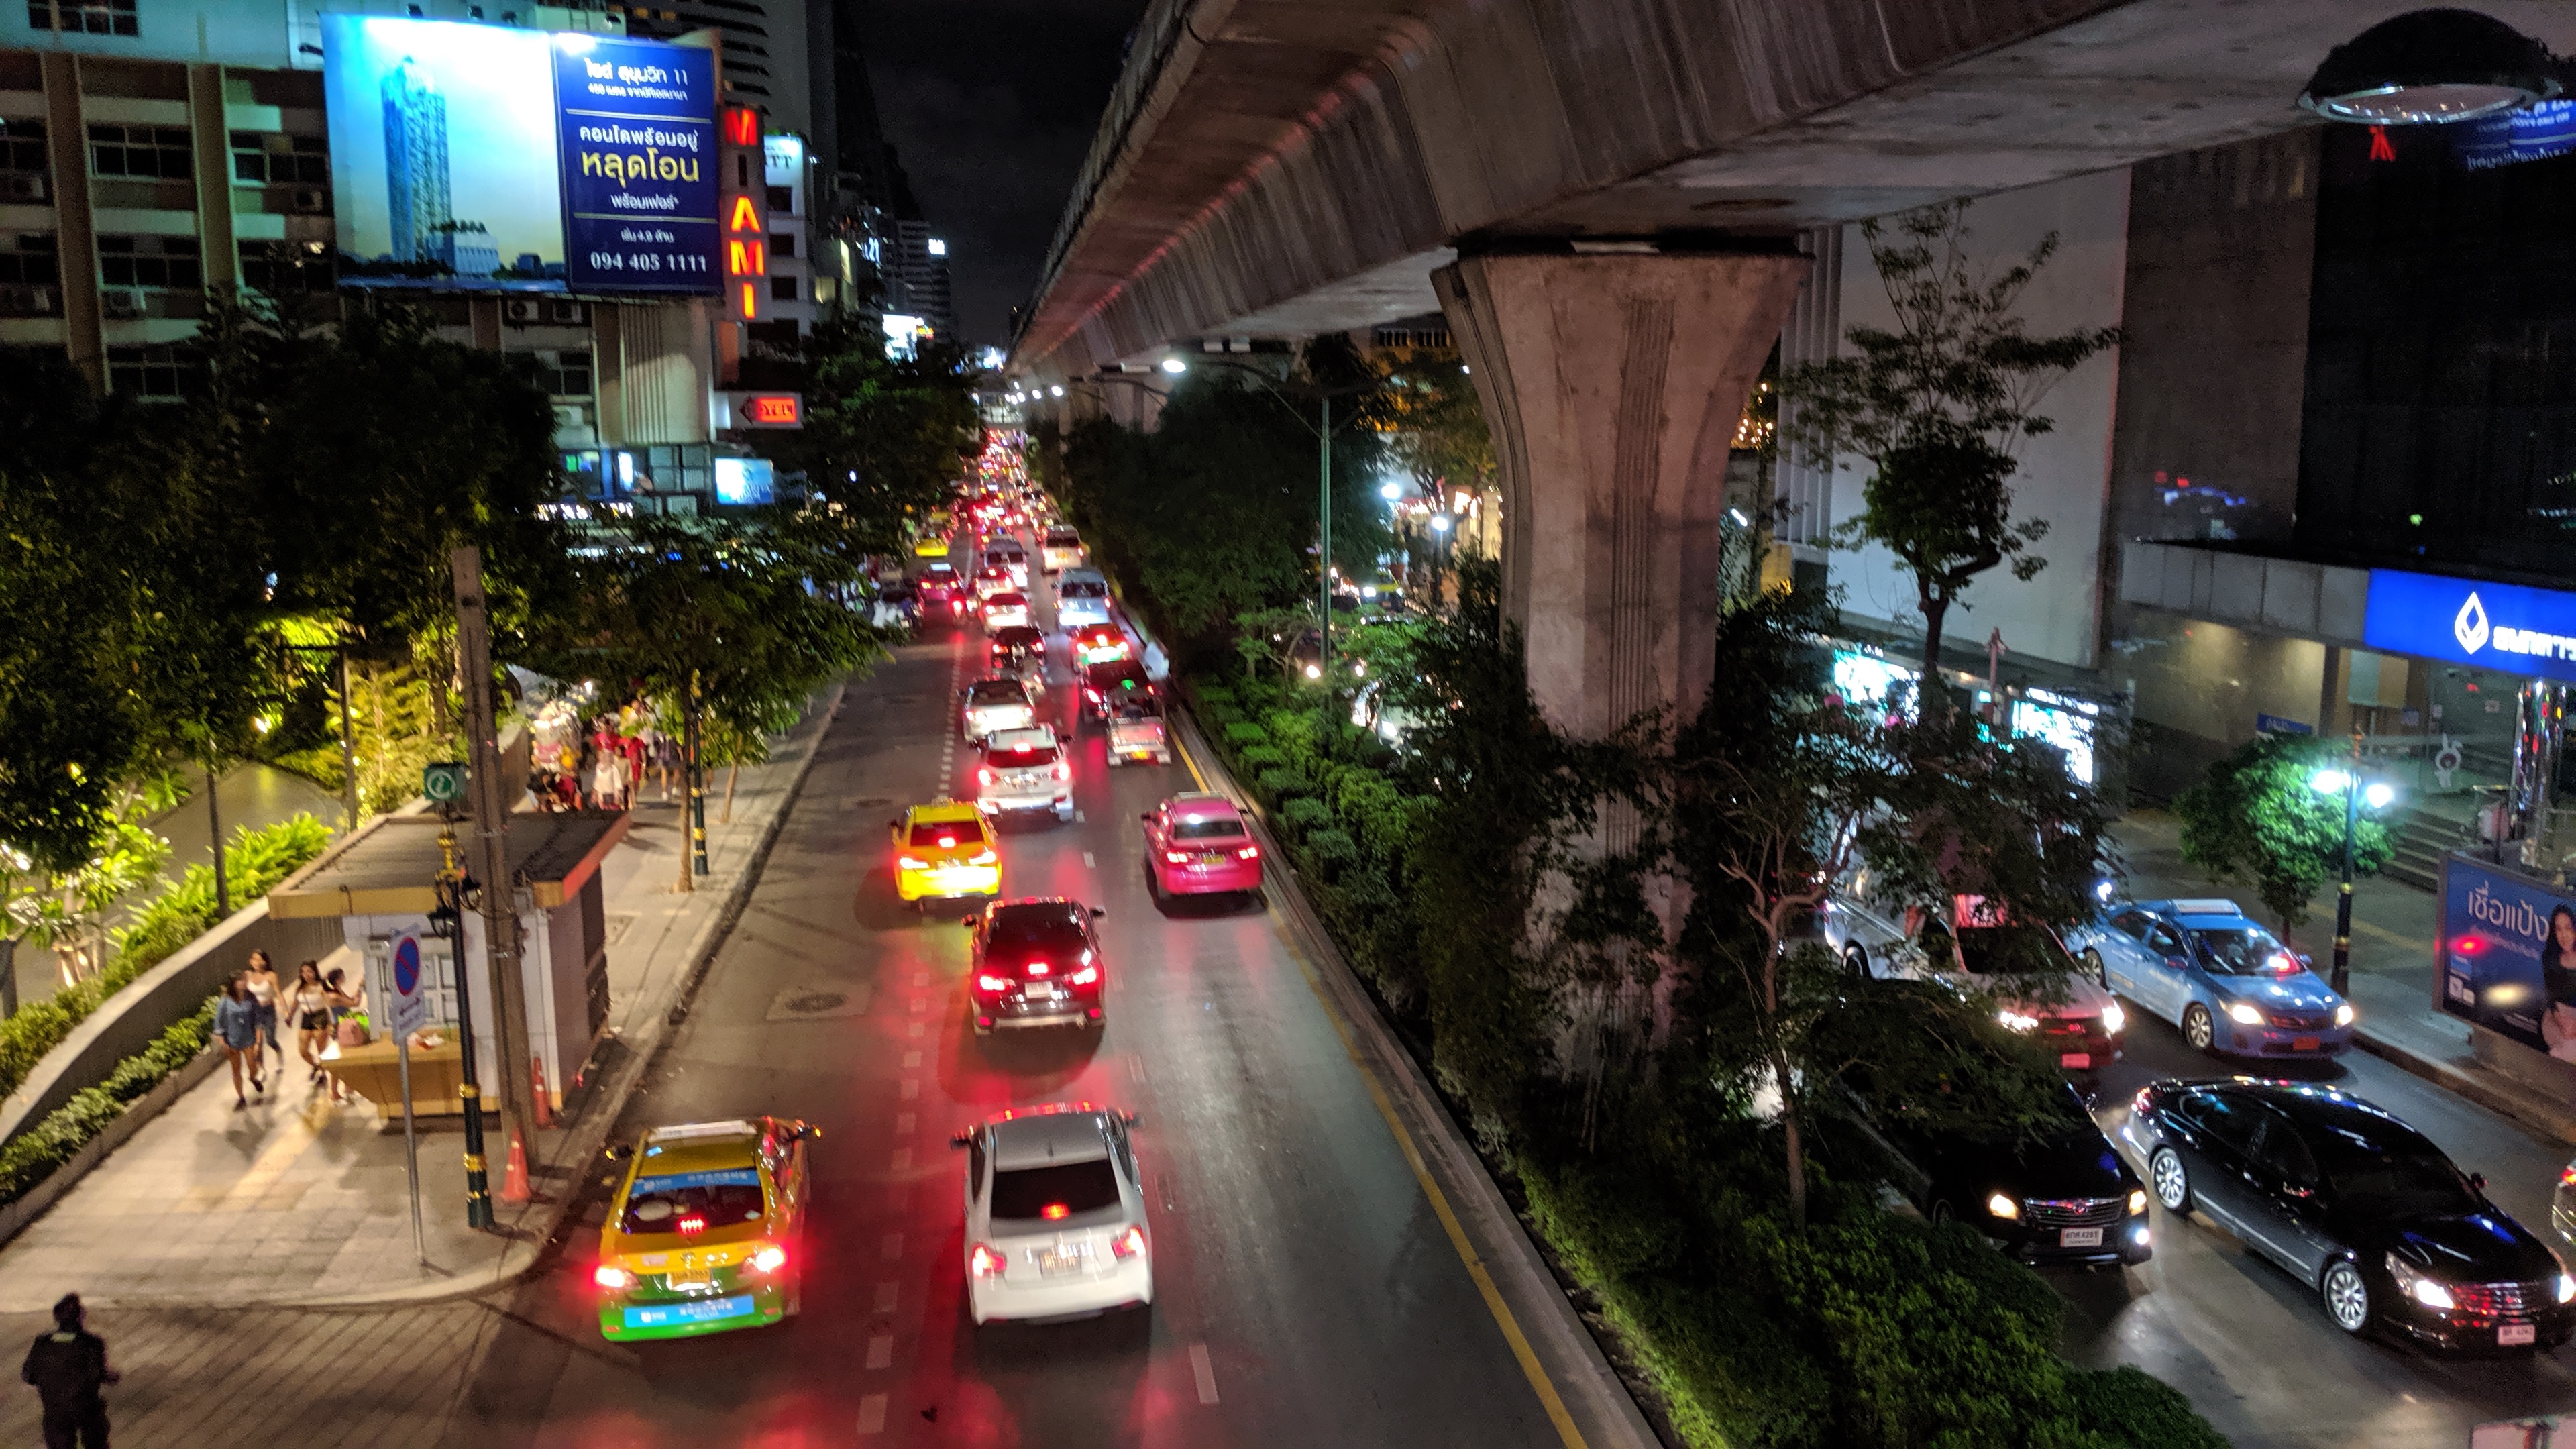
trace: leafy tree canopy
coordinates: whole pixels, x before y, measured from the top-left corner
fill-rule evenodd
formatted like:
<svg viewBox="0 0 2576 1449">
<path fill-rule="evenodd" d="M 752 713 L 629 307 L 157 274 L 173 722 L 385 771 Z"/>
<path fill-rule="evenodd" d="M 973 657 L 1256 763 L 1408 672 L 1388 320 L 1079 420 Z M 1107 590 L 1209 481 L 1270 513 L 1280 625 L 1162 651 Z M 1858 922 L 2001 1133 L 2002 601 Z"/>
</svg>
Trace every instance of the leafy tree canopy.
<svg viewBox="0 0 2576 1449">
<path fill-rule="evenodd" d="M 2205 778 L 2176 797 L 2173 809 L 2181 824 L 2180 849 L 2185 860 L 2203 870 L 2214 883 L 2247 882 L 2288 931 L 2305 922 L 2313 895 L 2341 872 L 2346 805 L 2343 795 L 2318 793 L 2309 782 L 2323 768 L 2351 769 L 2348 753 L 2331 741 L 2309 736 L 2282 733 L 2259 735 L 2211 767 Z M 2394 854 L 2387 829 L 2364 808 L 2355 824 L 2353 838 L 2356 871 L 2370 874 L 2384 867 Z"/>
</svg>

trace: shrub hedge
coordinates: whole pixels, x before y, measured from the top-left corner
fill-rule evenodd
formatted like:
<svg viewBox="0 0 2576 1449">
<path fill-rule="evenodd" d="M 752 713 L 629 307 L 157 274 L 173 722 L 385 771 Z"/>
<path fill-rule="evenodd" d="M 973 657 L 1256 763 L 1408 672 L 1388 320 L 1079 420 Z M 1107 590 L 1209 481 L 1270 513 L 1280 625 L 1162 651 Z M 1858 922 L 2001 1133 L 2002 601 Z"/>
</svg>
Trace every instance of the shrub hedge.
<svg viewBox="0 0 2576 1449">
<path fill-rule="evenodd" d="M 102 1084 L 86 1089 L 0 1149 L 0 1206 L 17 1201 L 46 1179 L 143 1096 L 204 1050 L 212 1033 L 216 999 L 210 996 L 198 1011 L 164 1031 L 148 1049 L 121 1062 Z"/>
</svg>

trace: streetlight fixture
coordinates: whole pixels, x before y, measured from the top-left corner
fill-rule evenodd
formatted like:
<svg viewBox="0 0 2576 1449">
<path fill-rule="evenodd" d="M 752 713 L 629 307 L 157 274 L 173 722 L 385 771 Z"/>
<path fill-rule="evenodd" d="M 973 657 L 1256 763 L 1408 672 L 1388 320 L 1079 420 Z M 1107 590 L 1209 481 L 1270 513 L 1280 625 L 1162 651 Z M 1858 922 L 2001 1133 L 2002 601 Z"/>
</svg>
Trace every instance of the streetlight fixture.
<svg viewBox="0 0 2576 1449">
<path fill-rule="evenodd" d="M 2510 111 L 2563 93 L 2562 64 L 2541 42 L 2489 16 L 2463 9 L 2442 8 L 2415 11 L 2390 18 L 2333 49 L 2303 89 L 2297 104 L 2325 119 L 2373 125 L 2447 124 Z"/>
<path fill-rule="evenodd" d="M 1160 362 L 1161 370 L 1166 374 L 1177 376 L 1187 371 L 1187 363 L 1178 356 L 1168 356 Z"/>
<path fill-rule="evenodd" d="M 2342 863 L 2330 984 L 2339 995 L 2347 994 L 2356 832 L 2358 811 L 2365 803 L 2374 810 L 2385 809 L 2395 798 L 2395 789 L 2385 781 L 2363 782 L 2356 771 L 2327 766 L 2313 773 L 2308 785 L 2320 795 L 2342 795 L 2346 804 L 2342 849 Z"/>
</svg>

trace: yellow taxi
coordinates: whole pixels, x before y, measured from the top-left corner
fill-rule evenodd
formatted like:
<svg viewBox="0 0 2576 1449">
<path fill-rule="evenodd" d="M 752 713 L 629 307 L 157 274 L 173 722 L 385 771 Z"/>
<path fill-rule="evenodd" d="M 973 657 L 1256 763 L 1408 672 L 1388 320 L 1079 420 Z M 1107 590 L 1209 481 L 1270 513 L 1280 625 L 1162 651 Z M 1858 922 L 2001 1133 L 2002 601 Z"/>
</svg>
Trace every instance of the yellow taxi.
<svg viewBox="0 0 2576 1449">
<path fill-rule="evenodd" d="M 950 544 L 944 525 L 935 526 L 934 530 L 923 534 L 913 543 L 913 552 L 917 558 L 947 558 L 950 553 Z"/>
<path fill-rule="evenodd" d="M 775 1323 L 799 1311 L 805 1212 L 809 1195 L 806 1144 L 820 1136 L 819 1129 L 795 1120 L 761 1117 L 664 1126 L 648 1131 L 637 1145 L 609 1148 L 609 1159 L 628 1164 L 608 1212 L 594 1275 L 601 1331 L 606 1339 L 624 1341 L 690 1336 Z"/>
<path fill-rule="evenodd" d="M 903 816 L 889 822 L 896 859 L 896 880 L 900 900 L 918 907 L 924 900 L 1000 896 L 1000 869 L 997 839 L 975 803 L 943 798 L 928 804 L 914 806 Z"/>
</svg>

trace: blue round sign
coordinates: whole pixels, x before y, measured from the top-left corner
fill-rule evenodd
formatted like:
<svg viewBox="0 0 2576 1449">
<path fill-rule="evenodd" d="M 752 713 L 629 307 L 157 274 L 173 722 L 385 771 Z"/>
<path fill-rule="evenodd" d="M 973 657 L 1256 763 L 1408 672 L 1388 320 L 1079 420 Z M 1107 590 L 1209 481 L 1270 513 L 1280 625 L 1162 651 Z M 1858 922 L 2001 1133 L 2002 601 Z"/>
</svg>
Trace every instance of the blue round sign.
<svg viewBox="0 0 2576 1449">
<path fill-rule="evenodd" d="M 393 954 L 393 977 L 396 993 L 407 998 L 417 993 L 420 975 L 420 952 L 416 938 L 406 937 L 399 941 Z"/>
</svg>

